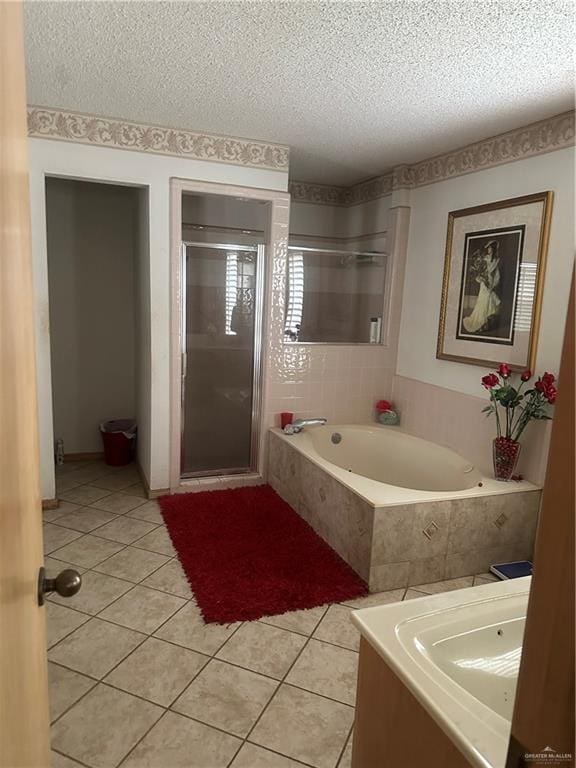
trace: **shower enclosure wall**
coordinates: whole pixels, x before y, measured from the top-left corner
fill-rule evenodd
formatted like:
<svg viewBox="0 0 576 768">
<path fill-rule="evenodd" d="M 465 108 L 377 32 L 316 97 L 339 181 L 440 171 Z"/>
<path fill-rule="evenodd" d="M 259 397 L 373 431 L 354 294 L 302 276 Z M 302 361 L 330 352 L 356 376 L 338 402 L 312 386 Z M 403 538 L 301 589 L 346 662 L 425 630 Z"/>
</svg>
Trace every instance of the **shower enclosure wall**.
<svg viewBox="0 0 576 768">
<path fill-rule="evenodd" d="M 179 194 L 176 187 L 173 198 L 178 219 L 179 257 L 175 271 L 175 282 L 177 286 L 179 362 L 178 367 L 178 413 L 173 416 L 179 443 L 173 454 L 178 479 L 173 475 L 173 487 L 181 481 L 205 477 L 216 481 L 219 476 L 251 474 L 259 471 L 260 422 L 262 363 L 262 321 L 264 293 L 265 251 L 264 243 L 270 214 L 269 201 L 222 194 L 201 194 L 184 189 Z"/>
</svg>

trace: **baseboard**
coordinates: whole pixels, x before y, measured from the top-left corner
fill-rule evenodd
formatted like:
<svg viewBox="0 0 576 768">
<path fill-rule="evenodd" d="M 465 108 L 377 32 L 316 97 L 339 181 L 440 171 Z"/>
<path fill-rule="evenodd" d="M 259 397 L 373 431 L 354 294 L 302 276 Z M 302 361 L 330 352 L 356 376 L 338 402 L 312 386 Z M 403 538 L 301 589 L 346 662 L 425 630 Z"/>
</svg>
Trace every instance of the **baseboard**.
<svg viewBox="0 0 576 768">
<path fill-rule="evenodd" d="M 135 461 L 137 469 L 139 473 L 141 481 L 144 487 L 146 495 L 148 499 L 154 499 L 164 495 L 170 494 L 170 488 L 162 489 L 150 489 L 147 479 L 137 458 Z"/>
<path fill-rule="evenodd" d="M 64 454 L 64 462 L 90 461 L 99 460 L 104 458 L 104 452 L 79 452 L 77 453 L 68 453 Z"/>
<path fill-rule="evenodd" d="M 59 501 L 56 497 L 51 499 L 42 499 L 42 511 L 49 510 L 53 510 L 59 508 Z"/>
</svg>

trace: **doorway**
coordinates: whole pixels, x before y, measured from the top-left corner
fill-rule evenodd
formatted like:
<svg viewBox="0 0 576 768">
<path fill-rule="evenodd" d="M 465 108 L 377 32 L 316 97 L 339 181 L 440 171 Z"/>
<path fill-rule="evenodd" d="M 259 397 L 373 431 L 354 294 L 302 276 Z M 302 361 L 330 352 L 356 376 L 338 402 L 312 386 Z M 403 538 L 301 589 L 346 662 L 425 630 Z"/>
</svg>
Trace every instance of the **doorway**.
<svg viewBox="0 0 576 768">
<path fill-rule="evenodd" d="M 147 203 L 146 190 L 134 187 L 66 178 L 46 177 L 46 211 L 54 442 L 66 460 L 91 460 L 102 456 L 100 422 L 117 418 L 137 419 L 142 407 L 138 373 L 142 357 L 139 285 L 142 278 L 141 252 L 144 248 L 142 220 Z"/>
</svg>

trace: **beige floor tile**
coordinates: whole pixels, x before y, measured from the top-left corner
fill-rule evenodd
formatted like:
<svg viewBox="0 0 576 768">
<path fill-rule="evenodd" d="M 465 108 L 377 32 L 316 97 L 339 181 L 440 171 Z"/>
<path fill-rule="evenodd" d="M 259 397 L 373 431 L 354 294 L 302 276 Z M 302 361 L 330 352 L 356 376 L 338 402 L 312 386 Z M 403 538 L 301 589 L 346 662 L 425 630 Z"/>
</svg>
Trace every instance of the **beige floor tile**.
<svg viewBox="0 0 576 768">
<path fill-rule="evenodd" d="M 163 520 L 159 506 L 156 501 L 146 501 L 146 503 L 126 513 L 126 516 L 139 519 L 158 524 L 163 524 Z"/>
<path fill-rule="evenodd" d="M 277 753 L 268 750 L 253 744 L 246 742 L 242 747 L 231 764 L 230 768 L 302 768 L 302 763 L 294 761 Z"/>
<path fill-rule="evenodd" d="M 75 511 L 65 514 L 58 519 L 58 525 L 62 526 L 85 533 L 88 533 L 116 519 L 117 515 L 101 510 L 92 509 L 89 507 L 79 507 Z"/>
<path fill-rule="evenodd" d="M 280 680 L 286 673 L 306 642 L 306 638 L 301 635 L 258 622 L 244 623 L 217 654 L 219 658 Z"/>
<path fill-rule="evenodd" d="M 96 681 L 66 668 L 50 662 L 48 665 L 49 687 L 50 717 L 52 722 L 56 719 L 96 684 Z"/>
<path fill-rule="evenodd" d="M 86 571 L 82 576 L 82 585 L 80 590 L 75 596 L 64 598 L 55 593 L 50 595 L 49 600 L 60 604 L 95 616 L 112 602 L 132 588 L 132 583 L 92 571 Z"/>
<path fill-rule="evenodd" d="M 148 500 L 147 492 L 142 482 L 137 482 L 120 491 L 126 493 L 132 496 L 138 497 Z"/>
<path fill-rule="evenodd" d="M 156 632 L 155 636 L 207 655 L 213 655 L 227 641 L 237 628 L 238 624 L 227 625 L 211 624 L 205 624 L 198 608 L 193 601 L 190 601 Z"/>
<path fill-rule="evenodd" d="M 356 652 L 312 639 L 299 656 L 286 678 L 286 682 L 346 704 L 354 705 L 356 693 L 356 687 L 358 656 Z"/>
<path fill-rule="evenodd" d="M 413 589 L 428 594 L 437 594 L 445 592 L 469 587 L 473 585 L 473 576 L 467 576 L 458 578 L 425 584 L 415 585 L 414 584 Z"/>
<path fill-rule="evenodd" d="M 51 553 L 82 536 L 79 532 L 64 528 L 51 523 L 45 523 L 43 526 L 43 547 L 45 555 Z"/>
<path fill-rule="evenodd" d="M 93 617 L 86 623 L 51 649 L 48 655 L 50 660 L 82 673 L 98 679 L 102 678 L 144 640 L 145 636 L 134 631 Z"/>
<path fill-rule="evenodd" d="M 81 574 L 82 574 L 87 570 L 81 566 L 54 558 L 50 556 L 44 557 L 44 564 L 48 577 L 56 577 L 62 570 L 71 569 L 75 570 Z"/>
<path fill-rule="evenodd" d="M 167 530 L 164 526 L 162 526 L 157 528 L 134 543 L 134 546 L 163 554 L 173 557 L 177 555 Z"/>
<path fill-rule="evenodd" d="M 63 492 L 67 491 L 73 488 L 77 488 L 84 483 L 74 478 L 73 474 L 69 474 L 71 475 L 56 478 L 55 486 L 56 492 L 56 497 L 60 496 Z"/>
<path fill-rule="evenodd" d="M 157 570 L 153 574 L 143 581 L 143 585 L 151 587 L 188 599 L 192 598 L 192 591 L 181 565 L 177 559 L 173 559 Z"/>
<path fill-rule="evenodd" d="M 302 634 L 308 636 L 312 634 L 327 610 L 327 606 L 321 606 L 315 608 L 289 612 L 279 615 L 262 617 L 260 621 L 277 627 Z"/>
<path fill-rule="evenodd" d="M 94 508 L 100 509 L 111 512 L 115 514 L 124 514 L 145 503 L 145 499 L 135 497 L 122 493 L 115 493 L 107 496 L 99 500 L 95 500 L 91 505 Z"/>
<path fill-rule="evenodd" d="M 351 615 L 352 611 L 350 608 L 338 605 L 331 605 L 313 635 L 314 638 L 338 645 L 353 650 L 358 650 L 360 643 L 360 635 L 358 629 L 351 623 Z"/>
<path fill-rule="evenodd" d="M 47 616 L 47 645 L 49 649 L 63 638 L 88 621 L 90 617 L 79 612 L 56 604 L 49 601 L 45 605 Z"/>
<path fill-rule="evenodd" d="M 167 712 L 122 764 L 122 768 L 225 768 L 229 763 L 242 742 L 236 738 L 172 712 Z"/>
<path fill-rule="evenodd" d="M 498 577 L 494 574 L 490 572 L 484 572 L 474 576 L 475 584 L 477 580 L 482 580 L 482 582 L 495 582 L 499 581 Z"/>
<path fill-rule="evenodd" d="M 345 749 L 342 755 L 338 764 L 338 768 L 351 768 L 352 762 L 352 753 L 353 737 L 352 733 L 349 738 Z"/>
<path fill-rule="evenodd" d="M 54 748 L 94 768 L 115 768 L 162 714 L 163 710 L 155 705 L 110 687 L 99 684 L 57 722 L 52 728 L 52 743 Z"/>
<path fill-rule="evenodd" d="M 66 491 L 60 495 L 60 499 L 82 505 L 89 505 L 101 499 L 110 494 L 110 491 L 92 486 L 84 485 Z"/>
<path fill-rule="evenodd" d="M 371 594 L 365 597 L 360 598 L 343 602 L 342 604 L 354 609 L 358 609 L 377 606 L 402 601 L 405 592 L 405 588 Z"/>
<path fill-rule="evenodd" d="M 97 535 L 100 537 L 126 544 L 130 544 L 153 530 L 156 526 L 152 523 L 123 516 L 114 516 L 113 520 L 97 530 Z"/>
<path fill-rule="evenodd" d="M 44 523 L 50 523 L 67 514 L 68 510 L 62 509 L 60 505 L 57 509 L 47 509 L 42 511 L 42 518 Z M 79 509 L 78 505 L 73 505 L 68 505 L 74 509 Z"/>
<path fill-rule="evenodd" d="M 414 589 L 408 589 L 405 594 L 404 599 L 404 601 L 414 599 L 430 596 L 418 591 Z"/>
<path fill-rule="evenodd" d="M 87 534 L 67 545 L 55 550 L 52 554 L 55 558 L 74 563 L 87 568 L 92 568 L 124 548 L 124 545 L 102 539 L 92 535 Z"/>
<path fill-rule="evenodd" d="M 279 689 L 249 737 L 250 741 L 318 768 L 334 768 L 348 736 L 354 718 L 354 708 L 284 684 Z"/>
<path fill-rule="evenodd" d="M 81 764 L 53 750 L 51 752 L 51 768 L 84 768 Z"/>
<path fill-rule="evenodd" d="M 93 480 L 91 484 L 100 488 L 115 492 L 121 491 L 129 487 L 135 483 L 135 479 L 133 475 L 126 475 L 121 472 L 117 473 L 106 475 L 97 479 Z"/>
<path fill-rule="evenodd" d="M 277 682 L 253 672 L 212 659 L 172 706 L 173 710 L 221 729 L 240 737 L 246 736 L 277 688 Z"/>
<path fill-rule="evenodd" d="M 152 633 L 178 610 L 186 604 L 185 600 L 176 596 L 142 586 L 135 586 L 132 590 L 117 600 L 100 613 L 100 617 L 135 630 L 148 634 Z"/>
<path fill-rule="evenodd" d="M 482 576 L 474 576 L 473 586 L 476 586 L 490 584 L 494 583 L 495 582 L 491 579 L 485 578 Z"/>
<path fill-rule="evenodd" d="M 105 682 L 165 707 L 169 707 L 172 703 L 209 660 L 209 657 L 155 638 L 149 638 L 140 646 L 105 678 Z"/>
<path fill-rule="evenodd" d="M 137 583 L 151 574 L 170 559 L 166 556 L 131 547 L 127 547 L 115 555 L 95 567 L 94 570 L 111 575 Z"/>
</svg>

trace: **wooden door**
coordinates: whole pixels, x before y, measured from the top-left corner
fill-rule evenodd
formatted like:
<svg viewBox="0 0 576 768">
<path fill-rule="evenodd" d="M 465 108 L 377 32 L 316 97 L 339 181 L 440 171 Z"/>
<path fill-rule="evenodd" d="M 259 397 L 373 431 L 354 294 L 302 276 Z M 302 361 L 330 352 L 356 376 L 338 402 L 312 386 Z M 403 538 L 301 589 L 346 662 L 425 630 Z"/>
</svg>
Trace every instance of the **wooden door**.
<svg viewBox="0 0 576 768">
<path fill-rule="evenodd" d="M 574 766 L 574 645 L 575 595 L 574 591 L 575 439 L 575 375 L 574 370 L 575 324 L 575 291 L 573 278 L 558 386 L 559 392 L 555 415 L 534 558 L 534 574 L 531 587 L 521 663 L 519 674 L 507 768 L 519 768 L 525 765 Z M 526 753 L 539 756 L 525 760 Z M 561 755 L 572 755 L 565 759 Z"/>
<path fill-rule="evenodd" d="M 37 426 L 37 406 L 34 350 L 27 149 L 25 75 L 23 41 L 22 8 L 20 2 L 0 2 L 0 764 L 1 768 L 44 767 L 49 765 L 49 724 L 44 609 L 37 605 L 38 571 L 43 562 Z"/>
</svg>

